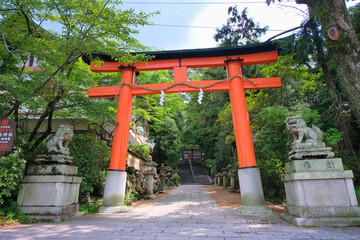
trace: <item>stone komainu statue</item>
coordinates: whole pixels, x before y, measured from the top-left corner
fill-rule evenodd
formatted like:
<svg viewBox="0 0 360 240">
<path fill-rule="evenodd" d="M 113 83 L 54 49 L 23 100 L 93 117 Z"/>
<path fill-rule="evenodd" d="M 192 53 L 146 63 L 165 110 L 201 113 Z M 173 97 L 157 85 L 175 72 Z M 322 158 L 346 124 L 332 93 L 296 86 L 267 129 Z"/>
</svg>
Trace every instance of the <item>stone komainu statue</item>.
<svg viewBox="0 0 360 240">
<path fill-rule="evenodd" d="M 317 158 L 326 158 L 333 157 L 334 154 L 329 147 L 326 147 L 324 142 L 322 142 L 323 138 L 322 132 L 319 128 L 314 125 L 313 124 L 311 128 L 307 126 L 304 120 L 299 116 L 288 117 L 286 124 L 287 128 L 292 136 L 294 137 L 294 141 L 291 146 L 292 151 L 288 154 L 290 154 L 289 160 L 294 159 Z"/>
<path fill-rule="evenodd" d="M 294 142 L 292 144 L 292 148 L 312 148 L 325 147 L 325 144 L 321 141 L 323 140 L 323 136 L 321 131 L 317 126 L 313 125 L 312 124 L 312 128 L 308 127 L 303 119 L 299 116 L 295 116 L 287 118 L 287 122 L 286 126 L 290 133 L 294 138 Z"/>
<path fill-rule="evenodd" d="M 59 129 L 57 130 L 55 135 L 52 136 L 48 136 L 45 140 L 45 145 L 47 148 L 49 152 L 53 151 L 67 155 L 71 154 L 70 153 L 68 146 L 69 142 L 72 140 L 73 134 L 73 129 L 71 126 L 65 125 L 60 125 Z"/>
</svg>

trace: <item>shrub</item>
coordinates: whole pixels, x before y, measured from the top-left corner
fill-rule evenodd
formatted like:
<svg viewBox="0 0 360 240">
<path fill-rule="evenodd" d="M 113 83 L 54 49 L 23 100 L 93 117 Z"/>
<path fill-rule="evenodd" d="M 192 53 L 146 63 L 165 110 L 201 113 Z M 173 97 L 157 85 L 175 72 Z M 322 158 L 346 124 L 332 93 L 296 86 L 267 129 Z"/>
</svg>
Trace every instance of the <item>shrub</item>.
<svg viewBox="0 0 360 240">
<path fill-rule="evenodd" d="M 173 174 L 172 177 L 174 183 L 177 187 L 180 183 L 180 179 L 181 179 L 180 175 L 177 174 Z"/>
<path fill-rule="evenodd" d="M 11 200 L 4 204 L 0 210 L 0 216 L 6 216 L 5 217 L 3 222 L 1 217 L 0 218 L 0 225 L 4 225 L 18 222 L 21 223 L 36 223 L 39 221 L 32 219 L 31 219 L 23 213 L 20 213 L 20 210 L 17 203 L 15 201 Z"/>
<path fill-rule="evenodd" d="M 83 176 L 82 182 L 80 186 L 79 202 L 90 202 L 92 198 L 101 198 L 103 195 L 106 173 L 106 169 L 108 168 L 110 155 L 110 149 L 104 141 L 98 139 L 90 134 L 76 134 L 73 138 L 69 145 L 71 150 L 71 154 L 74 158 L 74 165 L 78 166 L 78 175 Z"/>
<path fill-rule="evenodd" d="M 360 186 L 355 186 L 355 191 L 357 198 L 358 202 L 360 202 Z"/>
<path fill-rule="evenodd" d="M 338 152 L 335 156 L 342 158 L 343 163 L 345 170 L 352 170 L 354 175 L 354 180 L 353 178 L 354 184 L 360 186 L 360 157 L 349 156 L 348 152 L 344 151 L 338 151 Z"/>
<path fill-rule="evenodd" d="M 93 213 L 97 213 L 101 205 L 99 201 L 97 200 L 93 201 L 90 201 L 86 204 L 85 205 L 81 205 L 79 208 L 80 211 L 85 213 L 86 214 Z"/>
<path fill-rule="evenodd" d="M 131 144 L 129 147 L 129 150 L 146 160 L 148 160 L 150 155 L 150 149 L 148 145 L 144 143 L 139 143 L 135 144 Z"/>
<path fill-rule="evenodd" d="M 0 207 L 8 200 L 16 198 L 20 181 L 23 179 L 25 169 L 25 165 L 26 161 L 22 158 L 20 153 L 17 151 L 5 157 L 0 158 Z"/>
</svg>

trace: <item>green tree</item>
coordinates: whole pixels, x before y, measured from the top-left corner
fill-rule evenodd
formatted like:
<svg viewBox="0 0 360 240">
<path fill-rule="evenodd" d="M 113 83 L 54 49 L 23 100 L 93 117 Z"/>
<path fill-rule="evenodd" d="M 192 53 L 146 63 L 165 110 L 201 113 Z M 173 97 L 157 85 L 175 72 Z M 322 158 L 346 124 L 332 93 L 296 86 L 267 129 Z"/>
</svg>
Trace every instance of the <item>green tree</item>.
<svg viewBox="0 0 360 240">
<path fill-rule="evenodd" d="M 80 57 L 86 57 L 94 60 L 91 52 L 102 52 L 111 54 L 114 59 L 120 61 L 143 60 L 144 56 L 133 56 L 128 52 L 145 49 L 133 36 L 137 33 L 136 26 L 148 24 L 148 19 L 154 14 L 147 14 L 143 12 L 135 13 L 134 9 L 122 10 L 116 6 L 121 5 L 121 1 L 99 0 L 66 1 L 62 0 L 44 2 L 40 0 L 22 1 L 9 0 L 0 4 L 2 22 L 0 26 L 1 37 L 0 54 L 1 63 L 0 70 L 1 107 L 0 111 L 2 116 L 6 117 L 12 115 L 17 122 L 19 118 L 19 110 L 25 109 L 30 112 L 40 114 L 39 119 L 28 139 L 28 143 L 22 147 L 28 152 L 34 151 L 52 130 L 51 122 L 55 112 L 61 109 L 69 109 L 84 102 L 84 93 L 89 86 L 97 85 L 101 78 L 87 78 L 88 74 L 81 75 L 81 68 Z M 32 55 L 37 57 L 38 68 L 30 71 L 25 65 Z M 62 30 L 56 31 L 47 30 L 43 25 L 50 22 L 56 24 Z M 42 134 L 38 135 L 41 124 L 47 120 L 47 130 Z"/>
<path fill-rule="evenodd" d="M 319 23 L 321 27 L 319 34 L 324 41 L 324 46 L 329 56 L 329 58 L 325 66 L 329 67 L 330 71 L 334 71 L 336 77 L 339 81 L 339 92 L 343 92 L 347 97 L 352 111 L 358 124 L 360 124 L 360 73 L 359 69 L 360 63 L 360 43 L 357 37 L 347 8 L 344 0 L 319 1 L 313 0 L 297 0 L 297 4 L 306 4 L 308 7 L 310 17 L 316 19 Z M 269 4 L 276 0 L 265 0 Z M 324 75 L 328 71 L 323 68 Z"/>
<path fill-rule="evenodd" d="M 167 117 L 162 120 L 163 124 L 162 130 L 154 132 L 149 135 L 155 140 L 155 146 L 153 156 L 153 160 L 159 164 L 163 163 L 167 166 L 174 168 L 176 168 L 180 159 L 180 155 L 182 151 L 181 137 L 181 133 L 178 127 L 175 122 L 175 120 L 169 117 Z"/>
<path fill-rule="evenodd" d="M 220 46 L 226 47 L 242 45 L 254 43 L 258 42 L 258 38 L 268 30 L 268 26 L 261 28 L 259 24 L 254 22 L 253 19 L 247 16 L 247 7 L 239 14 L 236 5 L 228 8 L 228 15 L 230 15 L 225 26 L 224 24 L 221 29 L 216 29 L 217 33 L 213 36 L 216 42 L 220 42 Z"/>
<path fill-rule="evenodd" d="M 201 104 L 197 103 L 198 93 L 187 94 L 190 98 L 188 105 L 188 107 L 183 115 L 185 119 L 185 130 L 184 141 L 186 142 L 190 139 L 192 144 L 189 146 L 194 146 L 203 152 L 204 165 L 209 169 L 212 175 L 221 169 L 228 166 L 234 154 L 230 145 L 225 142 L 226 134 L 224 134 L 217 120 L 220 112 L 226 108 L 225 105 L 229 100 L 229 96 L 228 92 L 205 92 Z M 206 68 L 201 70 L 195 71 L 189 77 L 194 80 L 217 79 L 222 79 L 226 78 L 226 73 L 223 68 Z"/>
<path fill-rule="evenodd" d="M 97 199 L 103 196 L 106 172 L 109 164 L 110 154 L 110 149 L 104 141 L 98 139 L 90 134 L 75 134 L 72 141 L 70 142 L 69 146 L 71 154 L 74 158 L 73 160 L 74 164 L 78 167 L 78 175 L 83 177 L 80 188 L 79 202 L 91 202 L 92 199 Z"/>
</svg>

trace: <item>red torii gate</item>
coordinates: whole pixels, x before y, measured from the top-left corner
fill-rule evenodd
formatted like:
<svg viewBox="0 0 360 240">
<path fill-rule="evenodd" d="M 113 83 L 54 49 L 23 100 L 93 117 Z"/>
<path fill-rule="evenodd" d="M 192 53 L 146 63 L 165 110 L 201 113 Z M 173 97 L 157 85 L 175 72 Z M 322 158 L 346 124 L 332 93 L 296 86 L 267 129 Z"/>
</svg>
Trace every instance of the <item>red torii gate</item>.
<svg viewBox="0 0 360 240">
<path fill-rule="evenodd" d="M 110 98 L 119 97 L 117 111 L 116 122 L 109 168 L 106 179 L 102 211 L 109 212 L 124 211 L 123 201 L 125 193 L 126 176 L 125 172 L 133 97 L 139 95 L 159 94 L 161 89 L 165 93 L 188 92 L 198 92 L 200 87 L 205 91 L 229 91 L 232 110 L 239 165 L 239 177 L 242 200 L 241 211 L 257 213 L 266 211 L 259 171 L 256 166 L 256 162 L 244 90 L 262 89 L 270 87 L 275 88 L 281 87 L 281 81 L 280 77 L 248 79 L 242 76 L 241 66 L 276 62 L 278 58 L 277 51 L 270 42 L 246 46 L 234 47 L 154 52 L 147 52 L 146 54 L 154 56 L 154 59 L 145 63 L 137 62 L 130 64 L 112 61 L 110 56 L 102 54 L 97 54 L 104 62 L 99 65 L 90 62 L 90 69 L 95 72 L 122 72 L 121 82 L 119 86 L 89 88 L 88 94 L 89 98 Z M 194 81 L 190 83 L 187 79 L 187 68 L 203 68 L 205 67 L 227 67 L 228 80 L 220 81 L 216 80 Z M 162 70 L 172 69 L 174 73 L 174 83 L 163 83 L 136 85 L 135 80 L 136 72 Z"/>
</svg>

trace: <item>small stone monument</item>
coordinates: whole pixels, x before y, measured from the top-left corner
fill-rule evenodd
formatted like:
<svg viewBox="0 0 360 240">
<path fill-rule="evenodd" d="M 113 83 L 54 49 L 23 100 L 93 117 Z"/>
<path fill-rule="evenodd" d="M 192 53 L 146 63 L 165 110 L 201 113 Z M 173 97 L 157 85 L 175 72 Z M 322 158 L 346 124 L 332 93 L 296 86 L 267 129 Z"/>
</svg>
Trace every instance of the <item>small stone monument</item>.
<svg viewBox="0 0 360 240">
<path fill-rule="evenodd" d="M 217 173 L 217 182 L 218 184 L 216 185 L 221 186 L 221 184 L 222 180 L 221 182 L 222 177 L 221 173 Z"/>
<path fill-rule="evenodd" d="M 223 188 L 227 188 L 226 181 L 227 181 L 228 173 L 226 170 L 223 170 L 222 174 L 222 178 Z"/>
<path fill-rule="evenodd" d="M 69 156 L 70 152 L 68 147 L 73 135 L 73 129 L 69 126 L 61 125 L 54 136 L 50 136 L 45 140 L 45 144 L 48 150 L 48 154 L 37 155 L 33 163 L 28 167 L 26 175 L 21 184 L 17 200 L 21 211 L 33 219 L 59 222 L 79 215 L 79 206 L 78 201 L 80 184 L 83 178 L 77 176 L 78 167 L 70 165 L 73 158 Z"/>
<path fill-rule="evenodd" d="M 146 177 L 147 183 L 147 193 L 144 198 L 146 200 L 151 200 L 156 198 L 154 194 L 153 195 L 154 185 L 154 177 L 156 173 L 154 169 L 157 165 L 157 163 L 153 162 L 151 159 L 145 163 L 145 165 L 147 169 L 148 170 L 143 173 Z"/>
<path fill-rule="evenodd" d="M 234 193 L 237 192 L 235 184 L 235 178 L 236 174 L 235 176 L 236 173 L 233 171 L 231 167 L 229 169 L 230 183 L 231 189 L 230 187 L 230 192 Z"/>
<path fill-rule="evenodd" d="M 162 163 L 160 168 L 159 169 L 159 177 L 160 181 L 159 188 L 159 193 L 163 193 L 167 192 L 165 190 L 165 180 L 166 174 L 165 170 L 164 163 Z"/>
<path fill-rule="evenodd" d="M 344 170 L 341 158 L 333 158 L 334 154 L 330 147 L 326 147 L 322 140 L 322 133 L 320 129 L 313 125 L 312 128 L 308 127 L 304 121 L 300 116 L 287 118 L 287 128 L 294 138 L 289 155 L 289 160 L 285 165 L 286 173 L 283 177 L 288 205 L 287 206 L 288 213 L 282 215 L 282 218 L 298 226 L 304 225 L 311 226 L 343 226 L 360 225 L 360 213 L 352 179 L 353 175 L 352 170 Z"/>
</svg>

